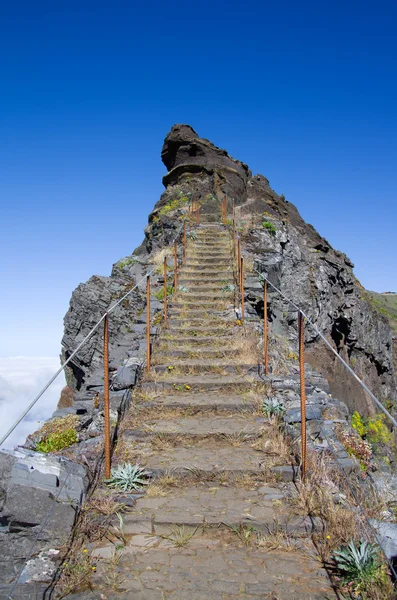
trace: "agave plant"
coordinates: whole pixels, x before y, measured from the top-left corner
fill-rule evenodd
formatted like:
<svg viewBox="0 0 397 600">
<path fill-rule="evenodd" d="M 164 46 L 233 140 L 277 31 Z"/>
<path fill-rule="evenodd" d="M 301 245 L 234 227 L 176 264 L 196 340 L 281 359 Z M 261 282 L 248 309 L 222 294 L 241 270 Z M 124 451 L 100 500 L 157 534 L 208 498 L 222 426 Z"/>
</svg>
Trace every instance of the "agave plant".
<svg viewBox="0 0 397 600">
<path fill-rule="evenodd" d="M 189 288 L 183 285 L 179 285 L 178 287 L 178 291 L 183 292 L 181 293 L 185 293 L 189 292 Z"/>
<path fill-rule="evenodd" d="M 111 487 L 116 487 L 125 491 L 138 490 L 140 487 L 149 483 L 148 478 L 151 478 L 151 473 L 143 468 L 140 467 L 139 464 L 133 465 L 130 463 L 123 463 L 111 469 L 111 477 L 104 482 Z"/>
<path fill-rule="evenodd" d="M 366 541 L 361 541 L 357 547 L 353 539 L 345 546 L 343 546 L 332 553 L 338 569 L 342 573 L 344 578 L 349 580 L 360 579 L 369 572 L 377 568 L 378 564 L 379 548 L 374 544 L 369 543 Z"/>
<path fill-rule="evenodd" d="M 187 237 L 192 240 L 195 241 L 197 240 L 197 235 L 196 231 L 193 230 L 187 233 Z"/>
<path fill-rule="evenodd" d="M 273 416 L 280 417 L 285 411 L 284 405 L 281 401 L 276 398 L 270 398 L 263 401 L 262 407 L 262 411 L 265 416 L 269 417 Z"/>
<path fill-rule="evenodd" d="M 221 291 L 226 293 L 227 292 L 234 292 L 235 290 L 235 285 L 233 284 L 225 284 L 221 289 Z"/>
</svg>

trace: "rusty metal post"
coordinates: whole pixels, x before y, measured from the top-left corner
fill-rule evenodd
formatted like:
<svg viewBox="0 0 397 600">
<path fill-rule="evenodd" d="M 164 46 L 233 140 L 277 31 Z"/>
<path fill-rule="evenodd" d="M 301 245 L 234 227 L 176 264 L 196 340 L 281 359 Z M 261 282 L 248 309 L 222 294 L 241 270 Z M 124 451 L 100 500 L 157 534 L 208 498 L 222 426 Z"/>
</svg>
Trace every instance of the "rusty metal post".
<svg viewBox="0 0 397 600">
<path fill-rule="evenodd" d="M 109 396 L 109 324 L 108 315 L 106 312 L 104 323 L 104 435 L 105 441 L 105 477 L 109 480 L 111 474 L 110 463 L 111 465 L 110 454 L 110 419 Z"/>
<path fill-rule="evenodd" d="M 186 221 L 184 221 L 183 238 L 183 263 L 185 263 L 186 259 L 186 249 L 187 245 L 186 230 Z"/>
<path fill-rule="evenodd" d="M 302 475 L 302 479 L 305 480 L 307 472 L 307 462 L 306 439 L 306 403 L 305 380 L 304 341 L 304 318 L 301 312 L 299 310 L 298 317 L 299 350 L 300 380 L 300 392 L 301 414 L 301 441 L 302 447 L 301 451 Z"/>
<path fill-rule="evenodd" d="M 263 296 L 264 302 L 264 371 L 265 375 L 268 375 L 268 327 L 267 304 L 267 283 L 268 282 L 264 281 L 264 298 Z"/>
<path fill-rule="evenodd" d="M 241 245 L 240 238 L 238 238 L 237 247 L 237 259 L 238 273 L 238 277 L 240 289 L 241 292 L 241 273 L 240 269 L 241 265 Z"/>
<path fill-rule="evenodd" d="M 165 255 L 164 260 L 164 295 L 163 299 L 164 317 L 164 327 L 167 328 L 168 326 L 167 304 L 167 258 Z"/>
<path fill-rule="evenodd" d="M 244 324 L 244 275 L 244 260 L 242 256 L 241 258 L 240 278 L 241 284 L 241 308 L 242 306 L 241 320 Z"/>
<path fill-rule="evenodd" d="M 178 271 L 177 252 L 177 243 L 175 240 L 174 245 L 174 291 L 175 293 L 177 289 L 178 279 Z"/>
<path fill-rule="evenodd" d="M 151 358 L 150 335 L 151 320 L 150 311 L 150 298 L 151 288 L 150 275 L 147 276 L 146 293 L 146 300 L 147 304 L 146 309 L 146 354 L 147 370 L 149 373 L 151 366 Z"/>
</svg>

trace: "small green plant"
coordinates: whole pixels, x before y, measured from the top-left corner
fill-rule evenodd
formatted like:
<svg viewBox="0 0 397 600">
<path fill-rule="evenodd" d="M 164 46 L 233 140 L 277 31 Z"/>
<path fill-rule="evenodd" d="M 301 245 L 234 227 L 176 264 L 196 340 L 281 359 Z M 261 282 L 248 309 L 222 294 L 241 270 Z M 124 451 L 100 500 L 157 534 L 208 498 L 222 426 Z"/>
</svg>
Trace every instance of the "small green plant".
<svg viewBox="0 0 397 600">
<path fill-rule="evenodd" d="M 159 289 L 154 295 L 157 299 L 157 300 L 162 301 L 164 298 L 164 287 L 163 287 Z M 169 296 L 173 294 L 174 289 L 172 285 L 167 285 L 167 296 Z"/>
<path fill-rule="evenodd" d="M 226 293 L 230 292 L 234 292 L 235 290 L 235 285 L 233 284 L 225 284 L 221 289 L 222 292 Z"/>
<path fill-rule="evenodd" d="M 229 525 L 225 523 L 223 524 L 233 531 L 241 541 L 244 545 L 248 546 L 252 540 L 253 534 L 257 535 L 257 531 L 254 527 L 241 523 L 237 526 L 238 525 Z"/>
<path fill-rule="evenodd" d="M 163 207 L 159 209 L 156 216 L 158 217 L 165 216 L 174 211 L 180 209 L 186 205 L 189 201 L 189 197 L 180 193 L 178 198 L 168 201 Z"/>
<path fill-rule="evenodd" d="M 187 238 L 192 240 L 195 241 L 197 240 L 197 234 L 195 230 L 192 230 L 187 233 Z"/>
<path fill-rule="evenodd" d="M 384 422 L 385 416 L 384 414 L 377 414 L 373 417 L 363 418 L 356 410 L 352 416 L 351 426 L 352 426 L 362 438 L 373 444 L 383 443 L 384 444 L 391 444 L 393 441 L 393 434 L 387 427 Z"/>
<path fill-rule="evenodd" d="M 40 438 L 36 445 L 36 449 L 37 451 L 46 453 L 59 451 L 70 446 L 78 441 L 78 438 L 76 428 L 79 422 L 79 419 L 77 415 L 66 415 L 66 416 L 53 419 L 44 424 L 39 433 Z"/>
<path fill-rule="evenodd" d="M 227 218 L 226 221 L 226 225 L 231 225 L 229 226 L 233 225 L 233 220 L 231 218 Z"/>
<path fill-rule="evenodd" d="M 263 401 L 262 407 L 262 411 L 265 416 L 270 417 L 275 416 L 280 418 L 285 411 L 285 409 L 282 402 L 276 398 L 270 398 Z"/>
<path fill-rule="evenodd" d="M 189 292 L 189 288 L 183 285 L 179 285 L 178 287 L 178 291 L 183 292 L 181 293 L 185 293 Z"/>
<path fill-rule="evenodd" d="M 167 540 L 174 544 L 177 547 L 183 547 L 187 545 L 187 544 L 195 534 L 199 527 L 192 531 L 187 530 L 184 525 L 180 526 L 176 525 L 171 528 L 171 532 L 169 536 L 164 536 Z"/>
<path fill-rule="evenodd" d="M 363 541 L 356 545 L 352 539 L 346 546 L 343 546 L 333 552 L 333 557 L 335 561 L 337 570 L 346 589 L 350 593 L 352 597 L 371 600 L 373 591 L 387 588 L 389 583 L 386 567 L 381 563 L 379 549 L 376 545 Z M 390 596 L 376 595 L 377 598 Z"/>
<path fill-rule="evenodd" d="M 118 262 L 117 262 L 115 266 L 120 269 L 122 269 L 128 266 L 139 263 L 139 262 L 136 258 L 132 257 L 121 260 Z"/>
<path fill-rule="evenodd" d="M 361 469 L 364 471 L 373 467 L 372 459 L 372 449 L 371 444 L 367 441 L 363 439 L 356 433 L 352 431 L 345 431 L 341 433 L 341 440 L 348 454 L 357 458 L 360 462 Z"/>
<path fill-rule="evenodd" d="M 270 234 L 274 236 L 276 234 L 277 230 L 274 224 L 268 221 L 263 221 L 262 223 L 262 227 L 266 229 Z"/>
<path fill-rule="evenodd" d="M 151 473 L 143 468 L 140 467 L 139 464 L 133 465 L 130 463 L 123 463 L 111 469 L 111 478 L 105 480 L 105 483 L 110 487 L 115 488 L 119 488 L 126 491 L 136 490 L 149 483 L 148 479 L 151 477 Z"/>
<path fill-rule="evenodd" d="M 38 443 L 36 448 L 38 451 L 46 453 L 59 451 L 72 445 L 78 441 L 76 429 L 68 429 L 68 430 L 50 435 L 46 438 Z"/>
</svg>

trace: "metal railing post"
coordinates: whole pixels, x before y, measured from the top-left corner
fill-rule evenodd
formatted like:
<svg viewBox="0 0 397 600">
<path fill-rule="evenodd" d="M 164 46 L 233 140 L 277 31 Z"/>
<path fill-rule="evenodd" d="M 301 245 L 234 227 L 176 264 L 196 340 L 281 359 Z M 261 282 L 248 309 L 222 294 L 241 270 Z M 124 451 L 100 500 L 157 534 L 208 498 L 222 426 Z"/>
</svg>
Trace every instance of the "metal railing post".
<svg viewBox="0 0 397 600">
<path fill-rule="evenodd" d="M 242 306 L 241 320 L 244 324 L 244 274 L 244 260 L 242 256 L 241 258 L 240 279 L 241 299 L 241 308 Z"/>
<path fill-rule="evenodd" d="M 183 236 L 183 263 L 185 263 L 186 259 L 186 248 L 187 244 L 186 233 L 186 221 L 184 221 Z"/>
<path fill-rule="evenodd" d="M 163 299 L 164 319 L 164 326 L 166 329 L 168 325 L 167 304 L 167 258 L 165 255 L 164 260 L 164 294 Z"/>
<path fill-rule="evenodd" d="M 301 441 L 302 447 L 301 451 L 302 473 L 302 479 L 305 480 L 307 472 L 306 431 L 306 403 L 305 380 L 304 350 L 304 318 L 301 312 L 299 310 L 298 317 L 299 350 L 300 381 L 300 392 L 301 414 Z"/>
<path fill-rule="evenodd" d="M 237 247 L 237 261 L 238 273 L 238 277 L 240 289 L 241 292 L 241 269 L 240 271 L 241 263 L 241 244 L 240 239 L 238 236 Z"/>
<path fill-rule="evenodd" d="M 147 276 L 146 289 L 147 302 L 146 311 L 146 349 L 147 369 L 149 373 L 151 366 L 151 358 L 150 335 L 150 328 L 151 324 L 150 311 L 150 294 L 151 288 L 150 275 Z"/>
<path fill-rule="evenodd" d="M 264 281 L 264 298 L 263 296 L 264 304 L 264 371 L 265 375 L 268 375 L 268 326 L 267 303 L 267 283 L 268 282 Z"/>
<path fill-rule="evenodd" d="M 174 245 L 174 291 L 175 293 L 177 289 L 178 279 L 178 271 L 177 252 L 177 243 L 175 240 Z"/>
<path fill-rule="evenodd" d="M 109 323 L 108 314 L 106 313 L 104 321 L 104 432 L 105 454 L 105 476 L 108 480 L 111 474 L 110 463 L 111 465 L 110 454 L 110 419 L 109 396 Z"/>
</svg>

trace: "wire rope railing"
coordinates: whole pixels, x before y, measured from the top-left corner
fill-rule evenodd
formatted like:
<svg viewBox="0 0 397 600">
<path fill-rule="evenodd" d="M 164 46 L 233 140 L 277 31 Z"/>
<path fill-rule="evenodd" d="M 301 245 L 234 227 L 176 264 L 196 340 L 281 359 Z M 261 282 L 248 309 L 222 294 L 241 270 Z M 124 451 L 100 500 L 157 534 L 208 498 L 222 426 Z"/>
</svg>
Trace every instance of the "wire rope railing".
<svg viewBox="0 0 397 600">
<path fill-rule="evenodd" d="M 264 377 L 269 378 L 269 343 L 268 310 L 269 297 L 268 293 L 269 287 L 297 312 L 298 328 L 299 370 L 300 410 L 301 429 L 300 434 L 301 458 L 301 481 L 304 486 L 308 476 L 306 416 L 305 350 L 305 323 L 311 327 L 317 337 L 321 339 L 336 358 L 353 377 L 387 418 L 393 427 L 397 427 L 397 421 L 369 388 L 335 349 L 309 316 L 294 302 L 276 286 L 275 286 L 263 272 L 253 268 L 263 286 L 263 315 L 262 319 L 263 345 L 263 354 L 262 363 Z M 395 581 L 397 581 L 397 572 L 392 561 L 388 556 L 383 545 L 378 532 L 372 524 L 351 482 L 332 445 L 332 440 L 328 439 L 326 450 L 330 453 L 350 492 L 359 510 L 366 528 L 368 538 L 374 540 L 380 548 L 383 554 Z M 240 235 L 236 231 L 235 213 L 233 208 L 232 230 L 233 242 L 233 253 L 237 264 L 238 282 L 241 320 L 244 324 L 244 257 L 242 251 Z M 222 205 L 222 216 L 225 223 L 224 209 Z"/>
<path fill-rule="evenodd" d="M 157 270 L 156 265 L 137 283 L 113 304 L 109 308 L 100 318 L 57 371 L 39 392 L 28 406 L 3 436 L 0 440 L 0 446 L 4 443 L 16 428 L 23 420 L 55 380 L 75 358 L 79 351 L 88 341 L 103 323 L 104 329 L 103 361 L 104 365 L 104 443 L 105 465 L 105 476 L 110 478 L 111 452 L 110 433 L 109 368 L 109 315 L 146 281 L 146 300 L 147 310 L 146 339 L 147 344 L 146 353 L 146 366 L 150 371 L 151 350 L 150 331 L 151 325 L 150 302 L 150 277 Z M 51 516 L 55 506 L 59 500 L 73 471 L 69 469 L 50 506 L 30 546 L 23 563 L 13 583 L 7 596 L 7 600 L 12 600 L 12 596 L 19 582 L 24 569 L 31 557 L 43 531 Z M 174 251 L 175 284 L 177 284 L 178 254 L 178 240 L 182 231 L 183 260 L 186 256 L 186 219 L 177 232 L 171 244 Z M 189 202 L 189 223 L 190 215 L 194 213 L 196 223 L 200 223 L 200 206 L 198 202 L 193 210 Z M 165 286 L 164 301 L 164 322 L 167 318 L 167 291 Z M 83 450 L 79 448 L 75 457 L 75 462 Z M 164 271 L 166 275 L 166 256 L 164 262 Z"/>
</svg>

